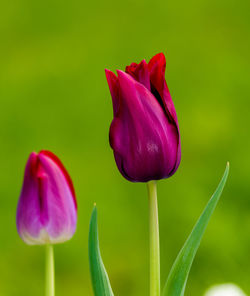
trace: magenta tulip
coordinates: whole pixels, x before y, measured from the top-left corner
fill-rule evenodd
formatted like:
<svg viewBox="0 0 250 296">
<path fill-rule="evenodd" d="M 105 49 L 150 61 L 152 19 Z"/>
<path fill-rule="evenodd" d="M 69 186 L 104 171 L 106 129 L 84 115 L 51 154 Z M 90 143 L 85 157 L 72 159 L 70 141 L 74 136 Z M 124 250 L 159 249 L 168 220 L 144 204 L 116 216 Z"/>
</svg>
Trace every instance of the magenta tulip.
<svg viewBox="0 0 250 296">
<path fill-rule="evenodd" d="M 175 109 L 165 78 L 166 59 L 164 55 L 161 53 L 152 58 L 148 64 L 144 60 L 138 64 L 134 63 L 126 67 L 126 73 L 122 71 L 118 70 L 118 77 L 112 72 L 106 69 L 106 75 L 112 97 L 114 116 L 110 129 L 110 144 L 113 150 L 117 166 L 123 176 L 127 179 L 134 182 L 145 182 L 169 177 L 174 174 L 178 167 L 181 159 L 180 139 L 179 128 Z"/>
<path fill-rule="evenodd" d="M 70 177 L 60 160 L 51 151 L 42 151 L 38 153 L 33 152 L 31 153 L 26 166 L 23 185 L 17 208 L 17 225 L 18 233 L 25 243 L 30 244 L 49 244 L 60 243 L 70 239 L 73 235 L 76 229 L 77 213 L 77 206 L 74 188 Z"/>
</svg>

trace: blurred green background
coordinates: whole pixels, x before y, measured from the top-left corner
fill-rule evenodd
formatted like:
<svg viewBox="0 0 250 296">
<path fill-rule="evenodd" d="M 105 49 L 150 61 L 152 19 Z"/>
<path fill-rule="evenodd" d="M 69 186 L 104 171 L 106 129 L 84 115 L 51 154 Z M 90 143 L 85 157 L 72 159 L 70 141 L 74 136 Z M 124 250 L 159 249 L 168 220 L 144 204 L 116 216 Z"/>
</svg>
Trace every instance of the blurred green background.
<svg viewBox="0 0 250 296">
<path fill-rule="evenodd" d="M 164 52 L 167 58 L 167 80 L 178 114 L 182 143 L 182 160 L 179 170 L 172 178 L 160 181 L 158 187 L 161 242 L 161 275 L 164 282 L 175 257 L 222 176 L 227 160 L 231 163 L 230 176 L 221 200 L 210 223 L 193 265 L 188 283 L 186 295 L 202 295 L 206 288 L 213 284 L 232 281 L 240 285 L 246 292 L 250 294 L 250 264 L 249 260 L 250 244 L 250 142 L 249 93 L 250 1 L 242 0 L 139 1 L 104 1 L 11 0 L 0 2 L 0 223 L 0 296 L 44 295 L 44 248 L 26 246 L 17 235 L 15 223 L 16 206 L 21 188 L 24 168 L 29 152 L 47 148 L 59 156 L 72 176 L 75 185 L 79 209 L 78 228 L 73 240 L 55 247 L 56 265 L 56 295 L 92 295 L 87 254 L 88 225 L 93 204 L 97 203 L 102 254 L 115 294 L 121 296 L 148 296 L 148 208 L 145 184 L 133 184 L 122 178 L 116 167 L 108 141 L 108 131 L 112 116 L 111 100 L 103 69 L 123 69 L 132 62 L 138 62 L 144 58 L 148 61 L 155 53 Z"/>
</svg>

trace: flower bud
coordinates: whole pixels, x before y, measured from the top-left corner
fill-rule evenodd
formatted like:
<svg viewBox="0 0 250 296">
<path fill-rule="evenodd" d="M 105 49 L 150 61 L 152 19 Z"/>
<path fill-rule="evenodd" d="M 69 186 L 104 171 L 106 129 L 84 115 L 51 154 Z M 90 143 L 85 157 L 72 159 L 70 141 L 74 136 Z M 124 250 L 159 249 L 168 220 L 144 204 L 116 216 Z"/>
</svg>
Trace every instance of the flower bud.
<svg viewBox="0 0 250 296">
<path fill-rule="evenodd" d="M 174 174 L 178 167 L 181 159 L 180 139 L 179 128 L 175 108 L 165 80 L 165 72 L 166 62 L 164 54 L 160 53 L 152 58 L 148 64 L 144 60 L 138 64 L 134 63 L 126 67 L 126 72 L 118 70 L 118 77 L 112 72 L 106 69 L 106 75 L 112 97 L 114 118 L 111 124 L 109 136 L 110 138 L 110 144 L 114 152 L 115 161 L 122 175 L 130 181 L 137 182 L 145 182 L 169 177 Z"/>
<path fill-rule="evenodd" d="M 77 213 L 77 206 L 74 188 L 70 177 L 60 160 L 51 151 L 42 151 L 38 153 L 33 152 L 31 153 L 26 166 L 23 185 L 17 208 L 17 229 L 20 236 L 24 242 L 31 245 L 38 244 L 51 244 L 60 243 L 69 240 L 73 235 L 76 229 Z"/>
</svg>

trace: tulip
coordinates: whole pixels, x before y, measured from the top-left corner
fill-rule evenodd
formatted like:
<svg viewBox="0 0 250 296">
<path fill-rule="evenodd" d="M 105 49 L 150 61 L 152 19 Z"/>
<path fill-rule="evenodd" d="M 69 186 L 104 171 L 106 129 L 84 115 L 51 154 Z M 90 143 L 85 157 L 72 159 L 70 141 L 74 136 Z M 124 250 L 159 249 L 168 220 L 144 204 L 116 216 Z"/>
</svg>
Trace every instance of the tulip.
<svg viewBox="0 0 250 296">
<path fill-rule="evenodd" d="M 145 60 L 138 64 L 134 63 L 126 67 L 126 72 L 118 70 L 118 78 L 113 72 L 106 70 L 106 75 L 112 98 L 114 119 L 111 124 L 109 136 L 110 140 L 110 144 L 113 150 L 116 163 L 119 170 L 124 177 L 130 181 L 137 182 L 147 182 L 151 180 L 155 180 L 167 178 L 174 174 L 178 167 L 181 159 L 180 139 L 179 128 L 175 109 L 165 78 L 165 72 L 166 62 L 164 54 L 160 53 L 153 57 L 147 65 Z"/>
<path fill-rule="evenodd" d="M 76 199 L 73 184 L 69 175 L 60 160 L 51 151 L 42 151 L 38 153 L 32 152 L 30 155 L 26 166 L 23 185 L 17 208 L 17 228 L 20 236 L 24 242 L 31 245 L 38 244 L 51 244 L 60 243 L 70 239 L 73 235 L 76 229 L 77 209 Z"/>
</svg>

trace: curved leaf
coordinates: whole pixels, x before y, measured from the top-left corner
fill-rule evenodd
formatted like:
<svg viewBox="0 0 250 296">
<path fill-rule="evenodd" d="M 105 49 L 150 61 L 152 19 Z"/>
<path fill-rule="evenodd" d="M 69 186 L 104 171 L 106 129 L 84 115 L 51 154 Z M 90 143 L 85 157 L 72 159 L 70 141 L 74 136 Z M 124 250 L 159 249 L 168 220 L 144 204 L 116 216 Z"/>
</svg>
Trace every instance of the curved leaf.
<svg viewBox="0 0 250 296">
<path fill-rule="evenodd" d="M 99 247 L 98 231 L 97 226 L 97 210 L 95 205 L 91 216 L 89 231 L 89 256 L 90 270 L 92 282 L 94 293 L 95 296 L 112 296 L 114 295 L 110 284 L 109 279 L 102 260 Z"/>
<path fill-rule="evenodd" d="M 217 204 L 222 192 L 228 176 L 229 170 L 229 164 L 228 162 L 223 176 L 217 188 L 195 226 L 180 252 L 177 257 L 173 265 L 167 280 L 165 287 L 163 291 L 163 296 L 182 296 L 184 295 L 187 279 L 196 253 L 198 248 L 211 216 Z"/>
</svg>

